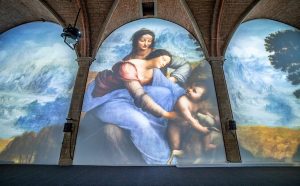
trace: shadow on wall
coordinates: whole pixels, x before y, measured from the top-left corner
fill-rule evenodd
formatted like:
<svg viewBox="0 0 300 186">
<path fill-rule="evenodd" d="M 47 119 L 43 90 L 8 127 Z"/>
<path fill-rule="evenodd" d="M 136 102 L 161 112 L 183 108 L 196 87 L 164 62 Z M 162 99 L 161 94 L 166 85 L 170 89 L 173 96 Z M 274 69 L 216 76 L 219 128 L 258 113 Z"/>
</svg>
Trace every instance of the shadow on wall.
<svg viewBox="0 0 300 186">
<path fill-rule="evenodd" d="M 131 141 L 128 132 L 114 125 L 110 124 L 103 124 L 98 120 L 90 113 L 86 113 L 80 123 L 80 129 L 77 138 L 76 149 L 73 163 L 77 165 L 118 165 L 123 164 L 138 165 L 146 165 L 141 155 L 134 145 Z"/>
<path fill-rule="evenodd" d="M 63 136 L 63 125 L 55 125 L 43 128 L 39 133 L 31 132 L 27 132 L 21 135 L 16 137 L 10 141 L 0 154 L 0 164 L 10 164 L 14 163 L 23 164 L 58 164 L 59 157 L 60 153 Z"/>
</svg>

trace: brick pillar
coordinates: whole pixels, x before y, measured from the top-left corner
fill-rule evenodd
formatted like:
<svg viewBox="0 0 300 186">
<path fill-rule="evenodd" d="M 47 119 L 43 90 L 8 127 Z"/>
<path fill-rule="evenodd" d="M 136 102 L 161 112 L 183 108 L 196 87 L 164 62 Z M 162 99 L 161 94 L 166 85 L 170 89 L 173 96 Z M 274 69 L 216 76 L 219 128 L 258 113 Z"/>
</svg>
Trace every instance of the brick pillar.
<svg viewBox="0 0 300 186">
<path fill-rule="evenodd" d="M 233 120 L 233 117 L 230 102 L 227 88 L 225 80 L 224 71 L 223 69 L 224 59 L 223 57 L 212 57 L 208 60 L 211 66 L 214 82 L 216 93 L 218 105 L 222 130 L 225 149 L 226 157 L 227 161 L 236 163 L 241 162 L 241 160 L 238 143 L 237 139 L 236 132 L 235 130 L 229 130 L 228 124 L 229 124 L 228 120 Z"/>
<path fill-rule="evenodd" d="M 84 95 L 86 83 L 89 71 L 89 68 L 93 60 L 91 57 L 78 57 L 77 60 L 79 67 L 76 78 L 74 87 L 71 101 L 69 110 L 68 117 L 72 119 L 71 124 L 72 122 L 72 132 L 65 132 L 62 144 L 59 162 L 59 165 L 72 165 L 74 154 L 75 147 L 79 124 L 81 111 Z"/>
</svg>

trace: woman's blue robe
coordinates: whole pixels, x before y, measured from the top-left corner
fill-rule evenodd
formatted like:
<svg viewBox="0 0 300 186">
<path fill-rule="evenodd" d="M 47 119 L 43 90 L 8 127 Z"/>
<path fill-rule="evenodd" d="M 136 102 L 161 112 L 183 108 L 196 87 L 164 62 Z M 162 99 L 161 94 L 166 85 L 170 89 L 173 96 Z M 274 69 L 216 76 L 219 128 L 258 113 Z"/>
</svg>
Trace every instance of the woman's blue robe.
<svg viewBox="0 0 300 186">
<path fill-rule="evenodd" d="M 106 94 L 101 97 L 93 97 L 92 92 L 95 86 L 95 82 L 93 80 L 89 85 L 85 94 L 83 109 L 84 112 L 90 112 L 102 122 L 107 123 L 114 124 L 130 132 L 131 139 L 134 144 L 141 153 L 144 159 L 147 164 L 166 164 L 169 157 L 170 151 L 166 135 L 167 119 L 161 117 L 157 117 L 146 111 L 139 108 L 134 104 L 134 100 L 127 89 L 119 89 Z M 159 69 L 154 69 L 153 79 L 151 85 L 144 86 L 145 91 L 153 100 L 167 111 L 172 111 L 175 104 L 179 97 L 185 93 L 184 89 L 169 80 L 163 75 Z"/>
</svg>

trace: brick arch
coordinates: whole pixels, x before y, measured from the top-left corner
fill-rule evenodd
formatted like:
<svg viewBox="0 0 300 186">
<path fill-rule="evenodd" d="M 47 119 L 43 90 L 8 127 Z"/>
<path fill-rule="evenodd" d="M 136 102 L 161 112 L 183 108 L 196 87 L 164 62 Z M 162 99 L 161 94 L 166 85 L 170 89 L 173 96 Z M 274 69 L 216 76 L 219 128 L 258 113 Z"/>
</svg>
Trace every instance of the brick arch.
<svg viewBox="0 0 300 186">
<path fill-rule="evenodd" d="M 300 29 L 300 10 L 299 12 L 300 5 L 300 1 L 296 0 L 288 0 L 290 1 L 282 0 L 278 0 L 274 1 L 270 0 L 262 0 L 257 3 L 257 4 L 245 18 L 243 22 L 250 20 L 261 18 L 269 19 L 280 22 L 284 23 L 297 28 Z"/>
<path fill-rule="evenodd" d="M 163 0 L 157 1 L 157 15 L 144 17 L 140 13 L 140 3 L 133 1 L 126 1 L 118 0 L 113 3 L 104 23 L 102 28 L 99 32 L 96 43 L 92 48 L 92 57 L 95 57 L 98 50 L 103 41 L 115 30 L 120 27 L 130 22 L 145 18 L 154 18 L 161 19 L 172 22 L 184 28 L 194 36 L 200 43 L 206 57 L 207 57 L 206 52 L 206 46 L 203 41 L 201 34 L 198 28 L 193 19 L 193 17 L 184 1 L 175 1 Z M 175 9 L 177 14 L 173 14 Z"/>
<path fill-rule="evenodd" d="M 209 1 L 185 0 L 203 36 L 204 41 L 207 47 L 207 52 L 208 56 L 223 56 L 227 46 L 229 40 L 237 27 L 242 21 L 249 11 L 255 6 L 258 1 L 256 0 L 249 0 L 241 2 L 239 1 L 213 0 Z"/>
<path fill-rule="evenodd" d="M 229 43 L 233 35 L 237 29 L 240 25 L 241 24 L 251 20 L 260 19 L 267 19 L 283 23 L 294 27 L 300 29 L 300 13 L 298 10 L 300 7 L 300 1 L 294 0 L 287 1 L 283 0 L 274 1 L 270 0 L 262 0 L 260 1 L 254 1 L 241 15 L 240 19 L 237 23 L 232 29 L 221 49 L 221 55 L 224 56 Z"/>
<path fill-rule="evenodd" d="M 10 29 L 23 24 L 35 21 L 47 21 L 52 22 L 59 23 L 59 19 L 52 14 L 40 1 L 29 1 L 25 3 L 21 3 L 21 2 L 16 0 L 12 0 L 8 2 L 1 2 L 1 7 L 0 5 L 1 12 L 6 12 L 6 14 L 1 15 L 0 20 L 0 34 Z"/>
<path fill-rule="evenodd" d="M 0 33 L 0 35 L 10 31 L 11 30 L 20 26 L 27 25 L 25 24 L 35 23 L 39 22 L 42 23 L 46 22 L 55 24 L 62 27 L 63 26 L 59 24 L 59 23 L 51 21 L 43 20 L 32 20 L 30 21 L 25 21 L 19 24 L 16 24 L 12 27 L 7 29 L 3 32 Z"/>
</svg>

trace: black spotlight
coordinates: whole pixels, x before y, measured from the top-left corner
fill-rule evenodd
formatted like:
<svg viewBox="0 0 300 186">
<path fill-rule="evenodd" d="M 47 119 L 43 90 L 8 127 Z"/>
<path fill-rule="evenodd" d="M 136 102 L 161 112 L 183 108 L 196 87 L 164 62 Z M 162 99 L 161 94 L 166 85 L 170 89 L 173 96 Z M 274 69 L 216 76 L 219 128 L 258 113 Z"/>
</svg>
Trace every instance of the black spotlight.
<svg viewBox="0 0 300 186">
<path fill-rule="evenodd" d="M 229 120 L 228 123 L 228 129 L 231 130 L 236 130 L 236 124 L 235 120 Z"/>
<path fill-rule="evenodd" d="M 78 19 L 79 14 L 81 9 L 80 8 L 77 14 L 76 19 L 73 27 L 70 23 L 67 27 L 63 29 L 63 33 L 60 36 L 64 38 L 64 42 L 73 50 L 75 49 L 75 47 L 78 43 L 81 36 L 81 32 L 75 27 Z"/>
<path fill-rule="evenodd" d="M 72 132 L 73 123 L 74 119 L 70 118 L 66 118 L 67 121 L 64 125 L 63 133 L 64 132 Z"/>
</svg>

